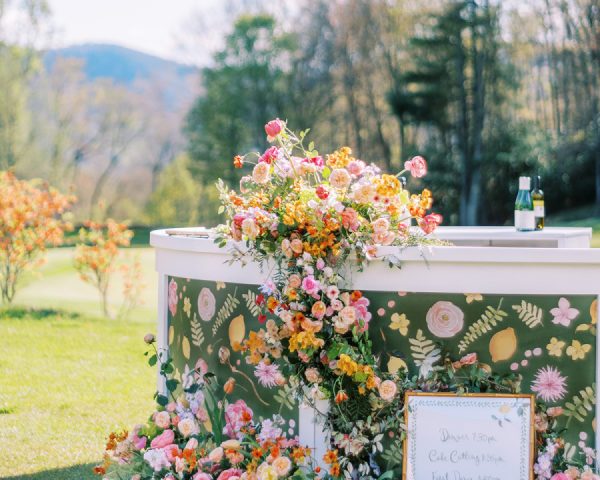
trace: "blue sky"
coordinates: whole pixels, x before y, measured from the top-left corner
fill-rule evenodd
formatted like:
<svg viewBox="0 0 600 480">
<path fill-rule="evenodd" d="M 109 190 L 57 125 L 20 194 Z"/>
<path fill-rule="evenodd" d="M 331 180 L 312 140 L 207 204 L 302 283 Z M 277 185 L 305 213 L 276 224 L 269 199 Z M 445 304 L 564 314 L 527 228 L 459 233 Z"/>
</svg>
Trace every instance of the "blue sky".
<svg viewBox="0 0 600 480">
<path fill-rule="evenodd" d="M 61 46 L 80 43 L 113 43 L 132 48 L 163 57 L 188 62 L 201 62 L 182 47 L 191 36 L 194 22 L 201 18 L 209 19 L 213 16 L 218 17 L 222 14 L 221 1 L 217 0 L 48 0 L 52 13 L 52 23 L 55 30 L 54 42 L 55 46 Z"/>
</svg>

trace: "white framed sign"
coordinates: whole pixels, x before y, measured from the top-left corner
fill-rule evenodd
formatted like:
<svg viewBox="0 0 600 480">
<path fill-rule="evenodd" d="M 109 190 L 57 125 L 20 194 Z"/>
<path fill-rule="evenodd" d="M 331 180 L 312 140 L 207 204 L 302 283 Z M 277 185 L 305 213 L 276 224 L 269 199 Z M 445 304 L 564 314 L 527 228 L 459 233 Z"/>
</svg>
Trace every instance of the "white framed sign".
<svg viewBox="0 0 600 480">
<path fill-rule="evenodd" d="M 407 480 L 533 480 L 533 471 L 535 439 L 534 419 L 535 413 L 534 395 L 484 394 L 468 394 L 407 392 L 405 398 L 405 415 L 407 435 L 404 445 L 403 478 Z"/>
</svg>

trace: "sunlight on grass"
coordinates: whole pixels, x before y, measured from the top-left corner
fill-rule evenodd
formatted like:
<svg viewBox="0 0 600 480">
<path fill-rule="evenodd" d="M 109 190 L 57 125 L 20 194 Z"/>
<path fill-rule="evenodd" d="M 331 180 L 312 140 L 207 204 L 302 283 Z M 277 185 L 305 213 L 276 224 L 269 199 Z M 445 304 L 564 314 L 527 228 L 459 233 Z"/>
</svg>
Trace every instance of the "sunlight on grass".
<svg viewBox="0 0 600 480">
<path fill-rule="evenodd" d="M 143 334 L 154 329 L 154 324 L 149 322 L 118 322 L 60 311 L 28 312 L 18 308 L 0 312 L 0 336 L 3 340 L 3 353 L 0 359 L 0 375 L 2 386 L 0 393 L 0 458 L 0 477 L 28 478 L 20 475 L 99 461 L 105 438 L 111 429 L 127 428 L 146 419 L 152 407 L 152 396 L 155 385 L 155 372 L 145 364 Z M 86 466 L 69 474 L 61 470 L 30 478 L 60 479 L 73 478 L 94 478 Z"/>
</svg>

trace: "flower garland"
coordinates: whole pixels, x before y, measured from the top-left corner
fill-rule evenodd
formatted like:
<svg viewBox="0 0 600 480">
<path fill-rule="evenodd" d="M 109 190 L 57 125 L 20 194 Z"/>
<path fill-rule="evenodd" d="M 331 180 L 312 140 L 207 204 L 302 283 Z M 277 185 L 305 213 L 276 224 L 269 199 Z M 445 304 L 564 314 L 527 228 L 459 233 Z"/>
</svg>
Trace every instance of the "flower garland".
<svg viewBox="0 0 600 480">
<path fill-rule="evenodd" d="M 363 479 L 376 478 L 382 473 L 375 457 L 381 452 L 381 439 L 384 433 L 398 426 L 400 419 L 394 402 L 404 380 L 397 375 L 381 371 L 372 350 L 367 328 L 371 317 L 368 300 L 359 290 L 347 291 L 342 290 L 350 271 L 345 270 L 351 262 L 358 270 L 369 260 L 377 257 L 378 247 L 392 245 L 401 247 L 436 243 L 427 237 L 442 220 L 440 215 L 428 212 L 433 202 L 432 193 L 426 189 L 412 196 L 400 179 L 405 172 L 418 179 L 427 173 L 427 162 L 419 155 L 406 162 L 402 171 L 395 175 L 382 173 L 378 168 L 352 156 L 351 148 L 344 147 L 324 157 L 316 151 L 312 142 L 304 146 L 307 131 L 297 134 L 288 129 L 284 122 L 276 118 L 265 126 L 267 137 L 274 144 L 263 153 L 238 156 L 233 160 L 237 168 L 253 163 L 252 175 L 241 178 L 239 194 L 219 183 L 222 208 L 229 220 L 227 225 L 220 228 L 216 242 L 225 247 L 228 239 L 246 242 L 247 251 L 235 251 L 235 261 L 248 256 L 261 264 L 268 260 L 272 262 L 270 275 L 263 285 L 259 304 L 263 308 L 262 319 L 269 318 L 264 329 L 249 334 L 248 338 L 233 348 L 245 352 L 247 361 L 260 367 L 278 362 L 287 381 L 298 386 L 298 396 L 311 403 L 322 397 L 331 400 L 325 423 L 331 434 L 336 454 L 328 457 L 330 475 L 334 478 L 359 475 Z M 422 233 L 414 233 L 409 226 L 414 218 Z M 392 266 L 398 259 L 386 258 Z"/>
<path fill-rule="evenodd" d="M 268 140 L 274 144 L 264 152 L 234 157 L 237 169 L 252 163 L 252 174 L 241 178 L 239 192 L 231 190 L 221 181 L 218 185 L 227 224 L 217 228 L 216 243 L 225 248 L 231 240 L 245 242 L 245 249 L 234 247 L 231 262 L 252 260 L 269 270 L 257 300 L 264 328 L 249 333 L 246 339 L 233 345 L 253 366 L 262 386 L 288 385 L 302 401 L 311 403 L 328 398 L 330 406 L 323 419 L 332 444 L 322 460 L 329 466 L 326 472 L 311 466 L 307 450 L 283 433 L 281 417 L 254 422 L 250 408 L 241 400 L 217 399 L 217 383 L 200 364 L 183 384 L 183 398 L 157 396 L 159 407 L 146 426 L 110 436 L 105 463 L 98 467 L 98 473 L 114 479 L 124 471 L 134 480 L 181 480 L 372 479 L 398 478 L 404 437 L 403 394 L 407 390 L 466 392 L 518 392 L 518 378 L 496 376 L 472 354 L 457 361 L 438 355 L 418 378 L 409 378 L 405 372 L 389 373 L 382 370 L 369 340 L 369 300 L 358 290 L 346 290 L 352 270 L 360 270 L 368 260 L 377 258 L 379 246 L 423 246 L 439 243 L 428 237 L 442 221 L 441 215 L 428 212 L 434 202 L 429 189 L 411 195 L 401 180 L 404 172 L 421 179 L 428 170 L 423 157 L 413 157 L 397 175 L 389 175 L 353 156 L 348 146 L 322 157 L 311 142 L 305 147 L 306 131 L 297 134 L 288 129 L 284 121 L 276 119 L 264 125 Z M 554 419 L 561 412 L 541 407 L 537 419 L 538 456 L 535 471 L 538 480 L 600 480 L 584 463 L 566 459 Z M 155 351 L 150 363 L 161 361 L 161 372 L 166 376 L 173 372 L 172 366 Z M 225 346 L 218 351 L 221 362 L 227 363 L 231 354 Z M 174 378 L 165 382 L 171 395 L 179 388 Z M 228 380 L 223 387 L 225 395 L 233 393 L 234 383 Z M 385 256 L 390 266 L 399 265 L 396 256 Z M 413 220 L 420 228 L 420 233 L 408 228 Z M 210 420 L 211 428 L 202 425 Z"/>
</svg>

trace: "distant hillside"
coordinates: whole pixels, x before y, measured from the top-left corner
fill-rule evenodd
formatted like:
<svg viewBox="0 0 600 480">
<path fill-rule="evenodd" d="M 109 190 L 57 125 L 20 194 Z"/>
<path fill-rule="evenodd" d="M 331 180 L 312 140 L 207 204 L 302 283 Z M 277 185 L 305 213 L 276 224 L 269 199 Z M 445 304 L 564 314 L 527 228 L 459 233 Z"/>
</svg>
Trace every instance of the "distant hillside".
<svg viewBox="0 0 600 480">
<path fill-rule="evenodd" d="M 161 79 L 166 84 L 172 102 L 177 103 L 185 99 L 186 93 L 189 89 L 190 76 L 194 76 L 198 72 L 196 68 L 116 45 L 102 44 L 83 44 L 47 51 L 44 55 L 44 63 L 47 69 L 51 68 L 57 58 L 74 58 L 83 60 L 85 64 L 85 72 L 88 79 L 93 80 L 101 78 L 108 78 L 119 84 L 133 88 L 138 81 Z"/>
</svg>

